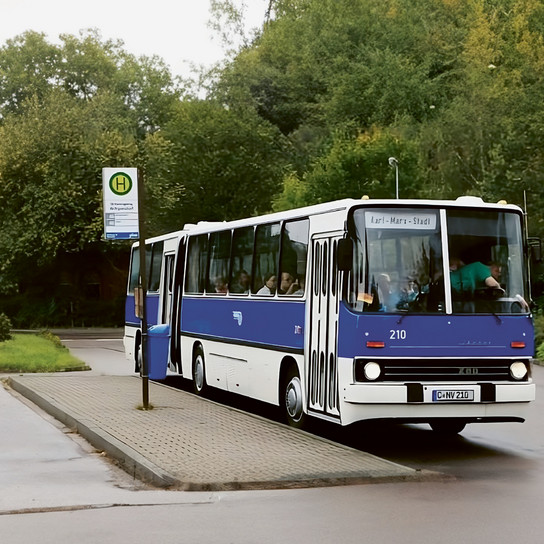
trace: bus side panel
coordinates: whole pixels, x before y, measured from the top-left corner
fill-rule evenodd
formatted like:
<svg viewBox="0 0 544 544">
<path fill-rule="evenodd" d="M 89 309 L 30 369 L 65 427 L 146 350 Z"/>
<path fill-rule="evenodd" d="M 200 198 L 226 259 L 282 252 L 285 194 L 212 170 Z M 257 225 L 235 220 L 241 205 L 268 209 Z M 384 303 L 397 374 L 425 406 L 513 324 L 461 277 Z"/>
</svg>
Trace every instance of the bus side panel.
<svg viewBox="0 0 544 544">
<path fill-rule="evenodd" d="M 147 293 L 146 298 L 147 321 L 149 326 L 158 324 L 158 315 L 160 298 L 158 293 Z M 125 325 L 140 328 L 141 324 L 140 319 L 136 316 L 135 305 L 135 298 L 132 293 L 127 295 L 125 302 Z"/>
<path fill-rule="evenodd" d="M 135 298 L 133 292 L 126 295 L 125 304 L 125 330 L 123 340 L 126 359 L 133 361 L 135 356 L 135 345 L 137 332 L 140 328 L 140 321 L 135 314 Z"/>
<path fill-rule="evenodd" d="M 192 377 L 192 355 L 194 343 L 200 343 L 204 348 L 207 381 L 209 385 L 268 402 L 277 404 L 280 367 L 284 357 L 288 355 L 294 358 L 302 372 L 303 364 L 305 301 L 268 301 L 228 298 L 183 298 L 181 321 L 183 376 Z"/>
<path fill-rule="evenodd" d="M 160 299 L 159 293 L 147 293 L 146 298 L 146 308 L 147 312 L 146 316 L 148 327 L 158 324 Z"/>
<path fill-rule="evenodd" d="M 302 353 L 304 346 L 304 330 L 305 308 L 304 301 L 268 301 L 228 298 L 223 299 L 213 298 L 190 298 L 185 296 L 182 303 L 181 324 L 181 330 L 184 335 L 207 336 L 212 338 L 244 344 L 259 345 L 273 349 Z"/>
<path fill-rule="evenodd" d="M 199 343 L 204 347 L 207 383 L 211 386 L 267 403 L 279 405 L 279 379 L 281 362 L 286 355 L 295 360 L 302 372 L 303 368 L 303 356 L 288 354 L 284 352 L 261 348 L 250 347 L 205 339 L 197 339 L 193 337 L 182 337 L 183 352 L 184 376 L 190 377 L 190 363 L 194 344 Z"/>
<path fill-rule="evenodd" d="M 135 308 L 135 298 L 133 293 L 129 293 L 126 297 L 125 302 L 125 325 L 137 326 L 138 328 L 140 325 L 140 321 L 138 317 L 136 317 Z"/>
</svg>

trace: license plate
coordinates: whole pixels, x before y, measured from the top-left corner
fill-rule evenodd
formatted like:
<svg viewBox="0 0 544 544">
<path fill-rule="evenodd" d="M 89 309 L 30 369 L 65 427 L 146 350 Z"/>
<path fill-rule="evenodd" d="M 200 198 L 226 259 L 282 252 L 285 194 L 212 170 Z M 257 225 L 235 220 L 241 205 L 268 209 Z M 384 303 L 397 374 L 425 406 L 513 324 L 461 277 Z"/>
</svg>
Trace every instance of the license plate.
<svg viewBox="0 0 544 544">
<path fill-rule="evenodd" d="M 432 390 L 432 402 L 467 402 L 474 401 L 474 390 Z"/>
</svg>

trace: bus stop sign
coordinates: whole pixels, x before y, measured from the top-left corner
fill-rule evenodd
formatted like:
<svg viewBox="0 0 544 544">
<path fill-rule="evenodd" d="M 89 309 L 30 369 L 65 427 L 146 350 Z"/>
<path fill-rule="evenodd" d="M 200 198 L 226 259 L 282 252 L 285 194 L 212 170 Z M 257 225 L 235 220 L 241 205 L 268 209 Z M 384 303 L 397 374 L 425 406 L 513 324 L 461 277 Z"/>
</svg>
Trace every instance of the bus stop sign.
<svg viewBox="0 0 544 544">
<path fill-rule="evenodd" d="M 138 168 L 102 168 L 104 216 L 105 238 L 111 240 L 139 239 L 138 189 Z"/>
</svg>

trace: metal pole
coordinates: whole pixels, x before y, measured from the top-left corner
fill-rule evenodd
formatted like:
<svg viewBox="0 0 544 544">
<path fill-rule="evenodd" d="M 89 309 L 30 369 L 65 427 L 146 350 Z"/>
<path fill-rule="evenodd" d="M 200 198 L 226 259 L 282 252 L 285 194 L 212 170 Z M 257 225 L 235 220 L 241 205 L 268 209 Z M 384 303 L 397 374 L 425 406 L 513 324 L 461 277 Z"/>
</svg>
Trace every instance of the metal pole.
<svg viewBox="0 0 544 544">
<path fill-rule="evenodd" d="M 149 409 L 149 383 L 147 353 L 147 320 L 146 301 L 147 283 L 145 231 L 145 222 L 143 210 L 143 200 L 144 183 L 142 170 L 138 168 L 138 191 L 139 225 L 139 250 L 140 272 L 140 285 L 142 297 L 141 334 L 141 366 L 140 370 L 142 381 L 142 402 L 144 411 Z"/>
<path fill-rule="evenodd" d="M 399 173 L 398 169 L 399 165 L 398 160 L 394 157 L 389 157 L 388 162 L 390 167 L 395 169 L 395 195 L 396 199 L 399 199 Z"/>
</svg>

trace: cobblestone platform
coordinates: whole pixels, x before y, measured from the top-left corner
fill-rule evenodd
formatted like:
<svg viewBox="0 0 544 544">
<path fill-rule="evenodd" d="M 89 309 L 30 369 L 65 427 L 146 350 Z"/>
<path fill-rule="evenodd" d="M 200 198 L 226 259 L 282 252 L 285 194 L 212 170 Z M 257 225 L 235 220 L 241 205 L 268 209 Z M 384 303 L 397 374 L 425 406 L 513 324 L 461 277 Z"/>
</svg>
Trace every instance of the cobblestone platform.
<svg viewBox="0 0 544 544">
<path fill-rule="evenodd" d="M 129 376 L 22 375 L 9 377 L 10 386 L 69 427 L 74 428 L 96 448 L 104 451 L 129 473 L 142 480 L 160 487 L 190 490 L 265 489 L 427 479 L 432 476 L 326 440 L 304 432 L 153 382 L 149 383 L 149 397 L 154 409 L 146 411 L 140 410 L 142 391 L 141 379 Z"/>
</svg>

